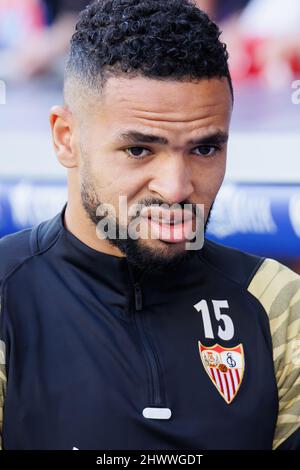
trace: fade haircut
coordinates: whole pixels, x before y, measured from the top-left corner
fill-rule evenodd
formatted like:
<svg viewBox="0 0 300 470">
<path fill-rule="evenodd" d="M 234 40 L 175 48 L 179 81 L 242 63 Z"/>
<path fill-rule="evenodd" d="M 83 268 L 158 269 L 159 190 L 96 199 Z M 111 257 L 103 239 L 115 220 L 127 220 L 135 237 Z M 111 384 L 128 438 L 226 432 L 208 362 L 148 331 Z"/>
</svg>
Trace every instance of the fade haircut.
<svg viewBox="0 0 300 470">
<path fill-rule="evenodd" d="M 81 12 L 76 28 L 71 40 L 71 46 L 65 73 L 65 94 L 68 83 L 75 82 L 88 89 L 101 89 L 110 76 L 124 76 L 131 77 L 142 76 L 155 79 L 180 81 L 219 78 L 227 78 L 233 99 L 232 83 L 228 63 L 228 53 L 225 44 L 220 41 L 220 31 L 217 25 L 191 1 L 185 0 L 99 0 L 92 3 Z"/>
</svg>

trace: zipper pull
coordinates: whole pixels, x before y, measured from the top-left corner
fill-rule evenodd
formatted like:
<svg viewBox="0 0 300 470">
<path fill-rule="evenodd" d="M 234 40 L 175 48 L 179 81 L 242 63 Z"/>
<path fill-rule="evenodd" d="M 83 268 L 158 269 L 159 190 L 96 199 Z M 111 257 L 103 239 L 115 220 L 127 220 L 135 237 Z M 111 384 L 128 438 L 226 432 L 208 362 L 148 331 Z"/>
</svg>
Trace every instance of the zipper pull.
<svg viewBox="0 0 300 470">
<path fill-rule="evenodd" d="M 136 311 L 141 311 L 142 309 L 142 291 L 140 285 L 136 283 L 134 287 L 135 293 L 135 305 Z"/>
<path fill-rule="evenodd" d="M 142 296 L 142 291 L 139 282 L 136 282 L 134 276 L 131 265 L 130 264 L 127 259 L 127 263 L 129 275 L 134 287 L 135 306 L 135 310 L 137 311 L 141 311 L 143 307 Z"/>
</svg>

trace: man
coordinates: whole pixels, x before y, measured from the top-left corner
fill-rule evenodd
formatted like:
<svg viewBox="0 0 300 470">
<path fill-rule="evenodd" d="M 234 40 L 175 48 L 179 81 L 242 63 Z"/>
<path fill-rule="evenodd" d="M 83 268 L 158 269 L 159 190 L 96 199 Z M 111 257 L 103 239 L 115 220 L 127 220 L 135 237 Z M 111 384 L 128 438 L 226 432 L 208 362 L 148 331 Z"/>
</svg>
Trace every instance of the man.
<svg viewBox="0 0 300 470">
<path fill-rule="evenodd" d="M 204 13 L 186 0 L 103 0 L 93 4 L 82 13 L 72 40 L 65 81 L 65 105 L 52 108 L 51 121 L 55 148 L 60 163 L 68 169 L 68 202 L 60 214 L 36 227 L 2 239 L 0 248 L 2 288 L 1 330 L 2 360 L 1 372 L 4 408 L 2 437 L 4 449 L 253 449 L 296 448 L 300 446 L 299 347 L 300 278 L 277 261 L 262 259 L 209 242 L 201 243 L 201 213 L 206 226 L 213 203 L 224 178 L 226 162 L 226 146 L 233 100 L 226 48 L 219 40 L 219 29 Z M 124 211 L 124 197 L 129 210 Z"/>
</svg>

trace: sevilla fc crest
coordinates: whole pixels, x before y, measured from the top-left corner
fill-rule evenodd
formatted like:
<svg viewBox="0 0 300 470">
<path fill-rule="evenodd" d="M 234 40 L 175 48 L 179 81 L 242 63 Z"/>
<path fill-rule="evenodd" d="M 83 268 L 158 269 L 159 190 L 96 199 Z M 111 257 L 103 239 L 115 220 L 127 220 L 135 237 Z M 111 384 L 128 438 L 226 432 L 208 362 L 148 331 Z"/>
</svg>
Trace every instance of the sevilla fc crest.
<svg viewBox="0 0 300 470">
<path fill-rule="evenodd" d="M 216 388 L 227 403 L 230 404 L 237 394 L 243 379 L 244 369 L 244 353 L 242 343 L 233 348 L 225 348 L 217 344 L 212 347 L 204 347 L 199 340 L 199 349 L 201 360 L 206 371 Z"/>
</svg>

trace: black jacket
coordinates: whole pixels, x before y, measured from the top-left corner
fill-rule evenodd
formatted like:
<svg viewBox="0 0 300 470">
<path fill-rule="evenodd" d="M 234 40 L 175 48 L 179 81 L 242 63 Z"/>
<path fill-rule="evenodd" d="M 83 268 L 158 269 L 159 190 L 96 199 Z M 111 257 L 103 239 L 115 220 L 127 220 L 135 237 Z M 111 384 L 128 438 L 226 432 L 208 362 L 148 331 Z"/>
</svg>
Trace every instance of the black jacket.
<svg viewBox="0 0 300 470">
<path fill-rule="evenodd" d="M 0 404 L 4 409 L 2 437 L 3 449 L 140 449 L 249 449 L 300 448 L 299 423 L 300 408 L 299 385 L 299 356 L 294 356 L 299 340 L 300 294 L 300 277 L 275 261 L 262 259 L 206 241 L 203 249 L 195 253 L 177 267 L 169 270 L 168 275 L 144 275 L 129 265 L 128 260 L 98 252 L 85 245 L 63 227 L 63 212 L 36 227 L 5 237 L 0 241 L 1 319 Z"/>
</svg>

